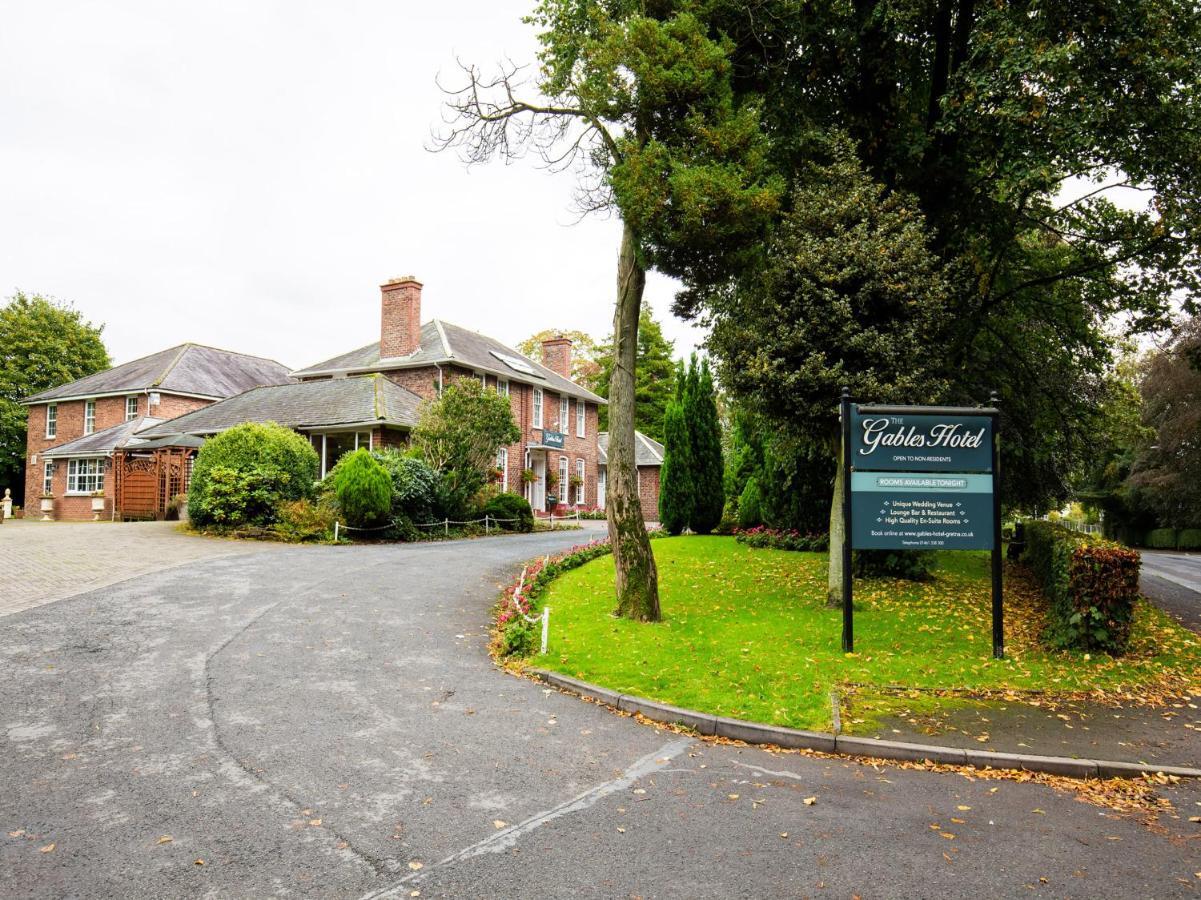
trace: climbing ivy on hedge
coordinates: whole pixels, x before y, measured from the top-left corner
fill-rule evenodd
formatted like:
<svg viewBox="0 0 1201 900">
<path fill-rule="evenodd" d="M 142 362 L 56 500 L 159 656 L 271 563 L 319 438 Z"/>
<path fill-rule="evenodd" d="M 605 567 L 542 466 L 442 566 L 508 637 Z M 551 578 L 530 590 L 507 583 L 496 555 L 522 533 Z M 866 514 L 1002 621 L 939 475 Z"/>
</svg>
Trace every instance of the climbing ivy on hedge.
<svg viewBox="0 0 1201 900">
<path fill-rule="evenodd" d="M 1025 524 L 1026 550 L 1023 556 L 1040 583 L 1049 605 L 1049 638 L 1056 646 L 1085 650 L 1100 650 L 1116 655 L 1124 652 L 1130 636 L 1135 606 L 1139 597 L 1139 554 L 1116 543 L 1091 537 L 1047 522 L 1036 521 Z"/>
</svg>

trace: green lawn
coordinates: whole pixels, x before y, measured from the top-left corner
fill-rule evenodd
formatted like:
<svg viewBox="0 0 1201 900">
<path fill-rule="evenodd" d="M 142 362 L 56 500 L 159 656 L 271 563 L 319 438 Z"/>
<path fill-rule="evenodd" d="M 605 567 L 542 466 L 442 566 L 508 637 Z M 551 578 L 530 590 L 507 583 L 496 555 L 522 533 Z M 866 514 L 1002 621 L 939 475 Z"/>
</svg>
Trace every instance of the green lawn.
<svg viewBox="0 0 1201 900">
<path fill-rule="evenodd" d="M 840 646 L 841 612 L 825 607 L 826 554 L 751 549 L 728 537 L 687 537 L 652 541 L 659 567 L 663 622 L 646 624 L 613 618 L 613 560 L 604 556 L 562 576 L 550 586 L 542 601 L 552 607 L 549 653 L 533 663 L 623 692 L 717 714 L 802 728 L 831 727 L 830 689 L 858 684 L 871 715 L 887 712 L 888 700 L 871 687 L 899 686 L 974 691 L 1034 688 L 1058 692 L 1137 690 L 1143 696 L 1182 686 L 1201 672 L 1201 640 L 1149 606 L 1140 608 L 1130 653 L 1124 658 L 1046 651 L 1036 641 L 1042 624 L 1040 607 L 1031 585 L 1020 576 L 1007 577 L 1007 659 L 991 659 L 988 556 L 980 553 L 942 553 L 937 579 L 925 584 L 879 579 L 856 582 L 855 655 L 843 655 Z"/>
</svg>

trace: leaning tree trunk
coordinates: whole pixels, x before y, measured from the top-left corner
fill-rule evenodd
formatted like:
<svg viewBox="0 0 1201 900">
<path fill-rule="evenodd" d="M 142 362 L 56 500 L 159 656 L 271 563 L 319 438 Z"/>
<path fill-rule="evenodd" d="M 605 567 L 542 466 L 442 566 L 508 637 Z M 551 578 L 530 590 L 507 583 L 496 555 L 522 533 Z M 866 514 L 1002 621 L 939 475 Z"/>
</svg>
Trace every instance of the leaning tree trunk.
<svg viewBox="0 0 1201 900">
<path fill-rule="evenodd" d="M 833 495 L 831 503 L 829 526 L 829 550 L 827 607 L 838 607 L 842 605 L 842 595 L 844 579 L 848 573 L 844 572 L 843 559 L 843 542 L 849 538 L 845 532 L 845 523 L 843 513 L 843 500 L 847 487 L 844 476 L 843 454 L 843 444 L 840 432 L 832 438 L 831 448 L 837 461 Z"/>
<path fill-rule="evenodd" d="M 613 358 L 609 397 L 608 490 L 606 500 L 607 520 L 616 572 L 617 616 L 644 621 L 658 621 L 660 617 L 656 566 L 643 520 L 635 459 L 635 375 L 640 310 L 645 283 L 645 271 L 639 259 L 636 239 L 629 226 L 624 225 L 618 266 L 617 296 L 614 320 Z"/>
</svg>

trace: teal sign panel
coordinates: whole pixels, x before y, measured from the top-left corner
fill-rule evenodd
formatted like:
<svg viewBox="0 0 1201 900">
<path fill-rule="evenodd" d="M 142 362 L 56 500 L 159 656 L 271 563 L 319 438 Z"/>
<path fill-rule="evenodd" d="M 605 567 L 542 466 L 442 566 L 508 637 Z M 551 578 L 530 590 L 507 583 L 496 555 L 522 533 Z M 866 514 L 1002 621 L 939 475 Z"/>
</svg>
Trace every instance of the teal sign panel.
<svg viewBox="0 0 1201 900">
<path fill-rule="evenodd" d="M 853 472 L 851 476 L 852 524 L 851 544 L 854 549 L 947 549 L 951 550 L 990 549 L 994 547 L 993 480 L 992 474 L 962 474 Z"/>
<path fill-rule="evenodd" d="M 851 423 L 851 465 L 854 470 L 873 470 L 923 472 L 990 472 L 992 465 L 992 419 L 988 416 L 919 414 L 885 414 L 872 412 L 870 407 L 852 408 Z"/>
<path fill-rule="evenodd" d="M 544 430 L 542 434 L 542 443 L 544 447 L 559 448 L 564 448 L 565 433 L 559 432 Z"/>
</svg>

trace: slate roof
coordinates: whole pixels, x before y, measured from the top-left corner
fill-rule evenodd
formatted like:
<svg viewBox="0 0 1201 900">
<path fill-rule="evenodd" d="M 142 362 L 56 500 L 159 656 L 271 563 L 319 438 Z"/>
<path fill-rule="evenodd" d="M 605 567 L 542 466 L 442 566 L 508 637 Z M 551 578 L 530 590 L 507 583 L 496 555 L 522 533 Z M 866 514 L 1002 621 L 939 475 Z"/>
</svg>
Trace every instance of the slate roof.
<svg viewBox="0 0 1201 900">
<path fill-rule="evenodd" d="M 295 429 L 330 428 L 344 425 L 371 424 L 411 427 L 416 424 L 421 397 L 381 376 L 342 378 L 259 387 L 156 425 L 138 435 L 147 438 L 178 434 L 213 434 L 246 422 L 274 422 Z"/>
<path fill-rule="evenodd" d="M 663 445 L 636 430 L 635 435 L 635 461 L 637 467 L 658 467 L 662 465 L 665 449 Z M 609 437 L 608 432 L 602 432 L 598 434 L 599 456 L 599 463 L 607 466 L 607 457 Z"/>
<path fill-rule="evenodd" d="M 25 404 L 152 390 L 218 399 L 234 396 L 257 386 L 285 384 L 290 381 L 289 368 L 275 361 L 191 343 L 185 343 L 30 396 L 21 402 Z"/>
<path fill-rule="evenodd" d="M 419 349 L 407 357 L 381 359 L 378 341 L 292 373 L 297 378 L 336 373 L 365 373 L 450 363 L 500 376 L 514 382 L 537 385 L 554 392 L 600 404 L 607 402 L 602 398 L 494 339 L 460 326 L 435 319 L 422 325 Z M 497 354 L 514 358 L 527 366 L 531 372 L 522 372 L 507 365 Z"/>
<path fill-rule="evenodd" d="M 139 418 L 95 432 L 43 451 L 42 456 L 50 458 L 103 454 L 107 455 L 117 448 L 124 446 L 131 441 L 136 433 L 144 428 L 151 427 L 160 423 L 162 419 L 146 417 Z"/>
</svg>

